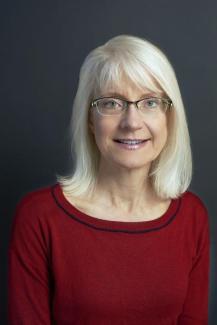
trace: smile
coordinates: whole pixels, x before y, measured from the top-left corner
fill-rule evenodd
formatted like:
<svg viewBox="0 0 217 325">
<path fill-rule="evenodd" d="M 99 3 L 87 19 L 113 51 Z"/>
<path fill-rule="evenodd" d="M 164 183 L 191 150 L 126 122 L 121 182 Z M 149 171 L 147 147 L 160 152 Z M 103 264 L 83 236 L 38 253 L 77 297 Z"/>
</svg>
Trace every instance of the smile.
<svg viewBox="0 0 217 325">
<path fill-rule="evenodd" d="M 146 140 L 139 140 L 135 139 L 131 140 L 125 139 L 116 139 L 118 140 L 114 140 L 120 143 L 131 144 L 136 144 L 144 142 Z"/>
<path fill-rule="evenodd" d="M 128 150 L 136 150 L 141 148 L 145 146 L 150 139 L 143 140 L 139 139 L 132 139 L 134 140 L 126 139 L 116 139 L 114 140 L 118 145 L 119 147 Z"/>
</svg>

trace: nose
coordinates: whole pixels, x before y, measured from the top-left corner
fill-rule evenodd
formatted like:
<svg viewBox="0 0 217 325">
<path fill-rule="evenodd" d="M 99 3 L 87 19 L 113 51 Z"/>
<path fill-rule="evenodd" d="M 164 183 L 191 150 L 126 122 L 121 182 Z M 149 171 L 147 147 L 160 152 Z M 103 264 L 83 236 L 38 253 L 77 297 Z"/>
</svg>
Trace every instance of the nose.
<svg viewBox="0 0 217 325">
<path fill-rule="evenodd" d="M 131 103 L 131 105 L 130 103 L 122 116 L 121 123 L 120 122 L 121 128 L 126 128 L 130 129 L 135 130 L 142 128 L 143 124 L 143 122 L 142 117 L 135 104 Z"/>
</svg>

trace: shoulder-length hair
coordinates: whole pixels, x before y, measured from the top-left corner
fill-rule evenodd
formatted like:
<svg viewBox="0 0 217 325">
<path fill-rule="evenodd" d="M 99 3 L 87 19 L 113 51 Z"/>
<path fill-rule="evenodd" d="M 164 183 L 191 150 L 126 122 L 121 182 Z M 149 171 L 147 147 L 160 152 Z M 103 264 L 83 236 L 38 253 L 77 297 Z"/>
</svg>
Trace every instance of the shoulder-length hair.
<svg viewBox="0 0 217 325">
<path fill-rule="evenodd" d="M 90 108 L 90 104 L 96 95 L 110 87 L 118 87 L 124 74 L 128 79 L 139 87 L 149 89 L 155 92 L 162 92 L 172 100 L 172 108 L 167 112 L 168 124 L 168 138 L 165 146 L 158 157 L 152 163 L 149 174 L 154 188 L 157 194 L 163 198 L 176 198 L 182 194 L 188 187 L 190 183 L 192 174 L 192 161 L 189 135 L 184 107 L 175 73 L 169 61 L 159 48 L 147 41 L 133 36 L 121 35 L 111 39 L 105 44 L 94 49 L 85 59 L 80 71 L 78 89 L 74 101 L 71 123 L 72 147 L 72 151 L 74 162 L 74 169 L 70 176 L 57 176 L 58 181 L 65 193 L 75 196 L 83 196 L 93 190 L 97 179 L 97 173 L 99 169 L 99 160 L 100 154 L 88 125 Z"/>
</svg>

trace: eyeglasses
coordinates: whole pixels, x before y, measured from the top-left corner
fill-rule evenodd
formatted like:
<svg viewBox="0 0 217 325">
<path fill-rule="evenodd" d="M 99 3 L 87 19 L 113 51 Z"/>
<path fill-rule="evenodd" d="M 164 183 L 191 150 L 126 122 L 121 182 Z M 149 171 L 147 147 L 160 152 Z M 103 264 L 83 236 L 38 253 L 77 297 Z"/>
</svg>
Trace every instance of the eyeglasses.
<svg viewBox="0 0 217 325">
<path fill-rule="evenodd" d="M 118 115 L 119 115 L 126 111 L 130 104 L 134 104 L 139 111 L 144 114 L 155 115 L 161 112 L 165 112 L 169 107 L 170 109 L 172 105 L 172 101 L 170 99 L 154 97 L 149 97 L 138 100 L 133 102 L 122 99 L 116 98 L 106 97 L 102 97 L 104 98 L 98 98 L 94 100 L 90 103 L 92 108 L 96 108 L 99 114 L 107 116 Z"/>
</svg>

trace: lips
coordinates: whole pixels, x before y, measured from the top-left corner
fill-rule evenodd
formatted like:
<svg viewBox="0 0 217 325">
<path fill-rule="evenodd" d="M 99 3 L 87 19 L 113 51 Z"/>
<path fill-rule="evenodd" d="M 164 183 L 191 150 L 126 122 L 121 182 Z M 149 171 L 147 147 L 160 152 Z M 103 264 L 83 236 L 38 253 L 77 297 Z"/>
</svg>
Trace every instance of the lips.
<svg viewBox="0 0 217 325">
<path fill-rule="evenodd" d="M 134 145 L 142 143 L 148 140 L 144 139 L 116 139 L 113 141 L 120 143 L 131 145 Z"/>
<path fill-rule="evenodd" d="M 139 150 L 146 146 L 148 143 L 150 139 L 114 139 L 114 141 L 119 148 L 119 149 L 124 150 L 132 151 Z"/>
</svg>

